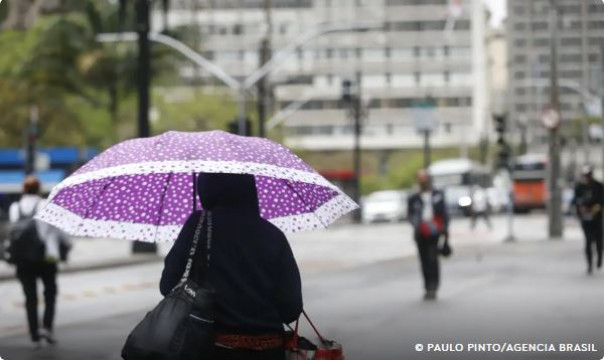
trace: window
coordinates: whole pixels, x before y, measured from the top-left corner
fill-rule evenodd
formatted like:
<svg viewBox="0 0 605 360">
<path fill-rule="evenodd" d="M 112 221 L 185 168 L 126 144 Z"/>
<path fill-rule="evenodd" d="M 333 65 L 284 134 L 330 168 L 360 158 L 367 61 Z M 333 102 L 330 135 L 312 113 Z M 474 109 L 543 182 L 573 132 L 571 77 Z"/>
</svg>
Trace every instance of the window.
<svg viewBox="0 0 605 360">
<path fill-rule="evenodd" d="M 523 6 L 515 6 L 513 9 L 513 13 L 516 15 L 523 15 L 525 12 L 525 7 Z"/>
<path fill-rule="evenodd" d="M 560 39 L 560 44 L 563 46 L 579 46 L 581 43 L 581 39 L 579 38 L 564 38 Z M 547 39 L 546 42 L 548 42 Z M 602 39 L 601 42 L 602 44 Z"/>
<path fill-rule="evenodd" d="M 515 108 L 517 111 L 524 112 L 527 110 L 527 105 L 525 104 L 516 104 Z"/>
<path fill-rule="evenodd" d="M 446 85 L 449 84 L 450 80 L 450 73 L 449 71 L 445 71 L 443 74 L 444 78 L 444 82 Z"/>
<path fill-rule="evenodd" d="M 455 22 L 454 26 L 454 30 L 470 30 L 471 26 L 470 21 L 468 20 L 459 20 Z"/>
<path fill-rule="evenodd" d="M 456 86 L 471 86 L 472 84 L 472 74 L 470 73 L 456 72 L 451 72 L 449 76 L 449 81 L 451 85 Z"/>
<path fill-rule="evenodd" d="M 470 47 L 452 47 L 451 46 L 450 53 L 453 58 L 468 57 L 471 55 L 471 51 Z"/>
<path fill-rule="evenodd" d="M 421 77 L 421 86 L 433 87 L 442 86 L 445 84 L 444 78 L 442 73 L 423 73 Z"/>
<path fill-rule="evenodd" d="M 569 14 L 580 14 L 581 12 L 581 8 L 579 5 L 575 4 L 562 4 L 558 6 L 559 12 L 559 14 L 564 15 L 562 16 Z"/>
<path fill-rule="evenodd" d="M 390 54 L 391 52 L 391 58 L 397 60 L 411 60 L 415 55 L 415 48 L 397 48 L 395 49 L 391 49 Z"/>
<path fill-rule="evenodd" d="M 381 88 L 385 86 L 386 86 L 385 76 L 381 75 L 364 75 L 362 80 L 365 87 L 372 88 Z"/>
<path fill-rule="evenodd" d="M 603 21 L 590 21 L 588 24 L 588 29 L 603 30 Z"/>
<path fill-rule="evenodd" d="M 392 81 L 392 77 L 391 73 L 385 73 L 385 81 L 388 86 L 390 86 Z"/>
<path fill-rule="evenodd" d="M 524 39 L 515 39 L 514 44 L 515 46 L 520 47 L 524 47 L 526 44 L 526 40 Z"/>
<path fill-rule="evenodd" d="M 599 38 L 589 38 L 588 42 L 590 46 L 596 46 L 603 45 L 603 38 L 601 37 Z"/>
<path fill-rule="evenodd" d="M 424 22 L 420 22 L 420 30 L 424 31 L 433 30 L 443 30 L 445 27 L 445 21 L 422 21 Z"/>
<path fill-rule="evenodd" d="M 235 24 L 233 28 L 233 34 L 236 35 L 241 35 L 243 33 L 243 29 L 241 24 Z"/>
<path fill-rule="evenodd" d="M 582 56 L 579 54 L 562 54 L 559 56 L 559 60 L 562 62 L 581 62 L 582 60 Z"/>
<path fill-rule="evenodd" d="M 364 60 L 375 61 L 380 61 L 384 60 L 384 53 L 383 49 L 373 48 L 375 49 L 369 48 L 371 49 L 363 49 L 363 58 Z"/>
<path fill-rule="evenodd" d="M 415 79 L 414 75 L 410 74 L 395 74 L 391 76 L 391 80 L 392 86 L 397 87 L 412 87 L 416 85 Z"/>
<path fill-rule="evenodd" d="M 538 39 L 534 39 L 533 42 L 533 46 L 541 47 L 548 46 L 549 44 L 549 39 L 544 38 L 540 38 Z"/>
<path fill-rule="evenodd" d="M 547 30 L 548 28 L 548 23 L 546 22 L 534 22 L 536 23 L 532 23 L 531 27 L 532 31 L 538 31 Z"/>
<path fill-rule="evenodd" d="M 517 23 L 514 25 L 514 29 L 520 31 L 522 31 L 526 29 L 527 28 L 526 23 Z"/>
<path fill-rule="evenodd" d="M 527 77 L 524 71 L 518 71 L 514 73 L 514 78 L 517 79 L 525 79 Z"/>
<path fill-rule="evenodd" d="M 391 48 L 387 47 L 385 49 L 385 58 L 387 58 L 387 59 L 391 57 Z"/>
<path fill-rule="evenodd" d="M 522 62 L 526 62 L 527 58 L 526 55 L 516 55 L 514 58 L 514 62 L 520 63 Z"/>
<path fill-rule="evenodd" d="M 560 70 L 558 73 L 561 78 L 569 78 L 573 79 L 577 78 L 581 78 L 582 74 L 582 72 L 581 71 L 573 70 Z"/>
</svg>

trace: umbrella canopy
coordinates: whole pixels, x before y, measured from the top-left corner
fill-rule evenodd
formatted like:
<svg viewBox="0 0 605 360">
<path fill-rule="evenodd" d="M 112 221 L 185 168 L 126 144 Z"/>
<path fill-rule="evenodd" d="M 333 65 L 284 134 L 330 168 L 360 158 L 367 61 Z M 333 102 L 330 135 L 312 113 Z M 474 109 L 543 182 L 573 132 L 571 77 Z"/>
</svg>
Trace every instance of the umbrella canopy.
<svg viewBox="0 0 605 360">
<path fill-rule="evenodd" d="M 155 242 L 174 240 L 193 208 L 194 173 L 225 173 L 250 174 L 255 176 L 261 216 L 270 221 L 285 232 L 295 232 L 325 227 L 344 214 L 356 208 L 357 204 L 288 149 L 268 139 L 239 136 L 220 131 L 190 133 L 170 131 L 155 137 L 128 140 L 113 146 L 90 161 L 55 187 L 50 195 L 48 204 L 38 212 L 37 218 L 56 226 L 70 234 L 77 236 L 108 237 Z"/>
</svg>

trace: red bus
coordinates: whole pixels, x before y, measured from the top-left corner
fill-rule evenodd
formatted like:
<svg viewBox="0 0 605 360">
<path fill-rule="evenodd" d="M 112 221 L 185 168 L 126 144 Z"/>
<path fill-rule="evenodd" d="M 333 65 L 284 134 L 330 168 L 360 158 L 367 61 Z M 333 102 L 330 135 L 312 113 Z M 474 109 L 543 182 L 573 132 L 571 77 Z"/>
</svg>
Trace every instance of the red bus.
<svg viewBox="0 0 605 360">
<path fill-rule="evenodd" d="M 547 165 L 547 157 L 542 154 L 528 154 L 517 157 L 514 161 L 512 174 L 513 186 L 513 204 L 515 212 L 526 212 L 533 209 L 541 209 L 546 207 L 547 185 L 546 187 Z"/>
</svg>

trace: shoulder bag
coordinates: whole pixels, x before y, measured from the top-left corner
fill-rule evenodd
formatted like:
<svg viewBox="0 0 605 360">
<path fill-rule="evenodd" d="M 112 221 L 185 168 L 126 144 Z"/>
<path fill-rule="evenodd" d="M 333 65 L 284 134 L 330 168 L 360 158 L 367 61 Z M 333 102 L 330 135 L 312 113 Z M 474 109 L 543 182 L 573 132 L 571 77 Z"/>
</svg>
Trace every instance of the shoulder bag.
<svg viewBox="0 0 605 360">
<path fill-rule="evenodd" d="M 210 252 L 211 246 L 212 216 L 211 212 L 203 213 L 197 226 L 184 273 L 182 279 L 175 287 L 130 333 L 122 350 L 122 358 L 126 360 L 197 360 L 207 357 L 211 352 L 214 345 L 214 295 L 208 284 L 209 280 Z M 207 222 L 207 235 L 204 279 L 201 286 L 189 277 L 205 217 Z"/>
</svg>

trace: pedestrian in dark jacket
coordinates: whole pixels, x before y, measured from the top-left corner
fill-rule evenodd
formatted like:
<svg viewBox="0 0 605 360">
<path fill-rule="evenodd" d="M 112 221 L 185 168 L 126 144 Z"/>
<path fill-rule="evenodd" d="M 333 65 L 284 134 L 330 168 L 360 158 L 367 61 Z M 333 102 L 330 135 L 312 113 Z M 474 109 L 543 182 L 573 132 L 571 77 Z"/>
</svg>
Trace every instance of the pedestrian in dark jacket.
<svg viewBox="0 0 605 360">
<path fill-rule="evenodd" d="M 426 292 L 424 298 L 426 300 L 435 300 L 437 291 L 439 286 L 439 262 L 438 258 L 440 246 L 439 242 L 442 237 L 443 241 L 442 247 L 449 249 L 449 233 L 448 229 L 449 223 L 449 219 L 445 202 L 444 193 L 438 190 L 432 189 L 430 178 L 428 174 L 425 170 L 421 170 L 418 174 L 418 182 L 420 190 L 409 198 L 408 203 L 408 217 L 414 229 L 414 239 L 417 245 Z"/>
<path fill-rule="evenodd" d="M 278 228 L 260 216 L 255 180 L 252 175 L 220 174 L 199 174 L 197 186 L 200 201 L 204 210 L 212 212 L 212 241 L 209 283 L 215 291 L 216 310 L 216 341 L 212 360 L 229 359 L 258 359 L 271 360 L 284 359 L 283 340 L 283 324 L 295 321 L 302 311 L 301 281 L 299 271 L 286 237 Z M 192 243 L 194 232 L 202 212 L 197 210 L 190 216 L 165 260 L 165 265 L 160 284 L 161 293 L 166 296 L 179 281 L 185 269 L 187 256 Z M 195 279 L 202 279 L 204 267 L 199 265 L 206 254 L 198 251 L 194 263 Z"/>
<path fill-rule="evenodd" d="M 35 220 L 35 234 L 28 234 L 27 242 L 19 246 L 20 253 L 12 253 L 10 261 L 16 265 L 16 275 L 22 286 L 25 297 L 25 304 L 30 336 L 35 348 L 41 348 L 43 339 L 50 344 L 55 344 L 56 340 L 53 334 L 53 330 L 57 292 L 57 284 L 58 262 L 64 259 L 63 249 L 66 244 L 67 240 L 59 229 L 40 221 Z M 23 186 L 23 194 L 20 200 L 12 204 L 9 210 L 9 221 L 14 224 L 34 217 L 38 210 L 44 206 L 45 201 L 39 194 L 41 185 L 38 179 L 29 175 L 25 180 Z M 38 299 L 37 283 L 39 278 L 44 286 L 43 294 L 45 307 L 42 322 L 42 328 L 39 328 Z M 9 251 L 16 248 L 11 245 Z"/>
<path fill-rule="evenodd" d="M 597 252 L 597 267 L 601 269 L 603 261 L 603 214 L 604 192 L 603 184 L 597 181 L 593 177 L 593 169 L 589 166 L 585 166 L 582 170 L 582 178 L 575 188 L 572 204 L 576 207 L 576 211 L 585 235 L 585 252 L 588 266 L 587 271 L 590 275 L 593 271 L 593 247 L 595 247 Z"/>
</svg>

